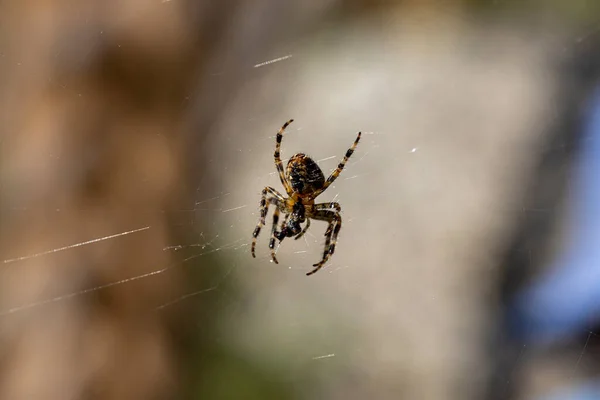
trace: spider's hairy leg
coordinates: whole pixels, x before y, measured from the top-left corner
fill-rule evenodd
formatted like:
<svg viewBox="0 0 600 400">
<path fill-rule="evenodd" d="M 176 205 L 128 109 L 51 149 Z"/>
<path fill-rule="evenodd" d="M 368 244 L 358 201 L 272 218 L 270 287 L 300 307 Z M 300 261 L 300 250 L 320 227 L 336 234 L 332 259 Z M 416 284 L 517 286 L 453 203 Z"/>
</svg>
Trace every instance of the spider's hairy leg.
<svg viewBox="0 0 600 400">
<path fill-rule="evenodd" d="M 312 207 L 315 211 L 322 210 L 329 210 L 333 209 L 337 211 L 338 213 L 341 212 L 341 206 L 336 202 L 330 202 L 328 203 L 322 203 L 316 204 Z"/>
<path fill-rule="evenodd" d="M 310 225 L 310 218 L 307 218 L 307 221 L 305 226 L 301 232 L 297 235 L 296 235 L 294 239 L 297 240 L 301 238 L 306 232 L 309 229 Z"/>
<path fill-rule="evenodd" d="M 355 150 L 360 140 L 361 136 L 361 132 L 358 132 L 357 136 L 354 142 L 351 146 L 347 151 L 342 161 L 338 165 L 338 166 L 331 174 L 326 181 L 322 188 L 317 191 L 313 194 L 313 198 L 315 198 L 320 194 L 325 191 L 328 187 L 330 185 L 335 181 L 342 171 L 344 169 L 345 165 Z"/>
<path fill-rule="evenodd" d="M 265 221 L 268 210 L 269 205 L 272 204 L 276 205 L 277 207 L 285 201 L 282 195 L 274 189 L 270 187 L 265 187 L 262 192 L 260 206 L 260 216 L 259 221 L 253 233 L 253 238 L 251 248 L 252 257 L 256 257 L 255 253 L 255 249 L 258 235 L 260 234 L 261 228 L 265 225 Z"/>
<path fill-rule="evenodd" d="M 329 225 L 325 234 L 326 238 L 324 251 L 322 260 L 318 263 L 314 264 L 315 269 L 305 275 L 309 276 L 317 272 L 329 259 L 334 252 L 337 241 L 338 234 L 341 229 L 342 221 L 341 215 L 337 212 L 328 210 L 319 210 L 310 216 L 311 218 L 319 220 L 328 221 Z"/>
<path fill-rule="evenodd" d="M 336 202 L 330 202 L 328 203 L 322 203 L 316 204 L 313 206 L 313 210 L 316 211 L 326 210 L 330 210 L 334 209 L 337 213 L 341 213 L 341 206 Z M 331 223 L 325 233 L 325 237 L 331 234 L 333 227 Z"/>
<path fill-rule="evenodd" d="M 277 237 L 277 226 L 279 219 L 280 210 L 279 207 L 275 210 L 273 217 L 273 222 L 269 244 L 269 249 L 270 247 L 271 253 L 272 261 L 278 265 L 278 261 L 275 256 L 275 240 Z M 287 219 L 287 214 L 286 217 L 283 222 L 282 226 L 284 226 Z"/>
<path fill-rule="evenodd" d="M 281 181 L 289 197 L 292 193 L 292 189 L 290 184 L 285 177 L 284 170 L 282 162 L 280 155 L 281 145 L 282 140 L 284 131 L 287 127 L 287 126 L 293 122 L 293 119 L 288 120 L 279 130 L 276 136 L 276 146 L 274 154 L 275 164 Z"/>
<path fill-rule="evenodd" d="M 271 259 L 275 264 L 279 264 L 279 262 L 275 256 L 275 239 L 278 239 L 280 244 L 286 236 L 282 234 L 284 229 L 287 224 L 288 219 L 290 218 L 290 214 L 286 214 L 286 215 L 281 222 L 281 228 L 277 232 L 277 222 L 275 222 L 275 218 L 273 218 L 273 228 L 271 231 L 271 240 L 269 240 L 269 249 L 271 249 Z"/>
</svg>

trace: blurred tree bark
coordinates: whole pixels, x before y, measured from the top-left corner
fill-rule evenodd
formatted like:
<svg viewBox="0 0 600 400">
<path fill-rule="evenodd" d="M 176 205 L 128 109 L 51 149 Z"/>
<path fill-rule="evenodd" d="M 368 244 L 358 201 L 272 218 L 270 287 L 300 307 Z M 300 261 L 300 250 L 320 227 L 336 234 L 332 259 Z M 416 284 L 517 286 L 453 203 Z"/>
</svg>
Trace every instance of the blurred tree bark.
<svg viewBox="0 0 600 400">
<path fill-rule="evenodd" d="M 1 5 L 0 29 L 2 129 L 1 148 L 1 242 L 3 265 L 0 278 L 2 339 L 0 397 L 7 399 L 64 399 L 87 398 L 126 399 L 170 398 L 176 387 L 174 362 L 164 320 L 154 308 L 180 291 L 181 270 L 169 270 L 157 278 L 137 279 L 124 286 L 114 282 L 145 275 L 169 266 L 171 259 L 163 249 L 168 244 L 169 224 L 164 210 L 170 210 L 186 198 L 182 136 L 185 107 L 180 106 L 196 76 L 201 76 L 216 38 L 226 25 L 232 4 L 202 2 L 191 16 L 183 3 L 138 1 L 128 2 L 97 2 L 39 1 L 22 3 L 8 1 Z M 88 244 L 84 242 L 119 234 L 124 235 Z M 43 255 L 36 254 L 69 246 L 73 247 Z M 84 292 L 107 284 L 109 288 Z"/>
<path fill-rule="evenodd" d="M 162 249 L 169 244 L 169 221 L 165 211 L 180 208 L 193 199 L 188 188 L 202 172 L 202 140 L 254 61 L 283 36 L 283 27 L 298 26 L 324 11 L 333 1 L 284 5 L 272 0 L 265 0 L 245 5 L 241 1 L 223 2 L 130 1 L 120 2 L 42 0 L 31 2 L 0 2 L 0 166 L 0 251 L 3 262 L 0 280 L 1 357 L 0 399 L 74 399 L 78 398 L 133 399 L 171 398 L 178 390 L 176 363 L 163 315 L 154 308 L 181 293 L 182 269 L 154 273 L 172 264 L 171 256 Z M 217 67 L 229 72 L 225 81 L 213 78 Z"/>
</svg>

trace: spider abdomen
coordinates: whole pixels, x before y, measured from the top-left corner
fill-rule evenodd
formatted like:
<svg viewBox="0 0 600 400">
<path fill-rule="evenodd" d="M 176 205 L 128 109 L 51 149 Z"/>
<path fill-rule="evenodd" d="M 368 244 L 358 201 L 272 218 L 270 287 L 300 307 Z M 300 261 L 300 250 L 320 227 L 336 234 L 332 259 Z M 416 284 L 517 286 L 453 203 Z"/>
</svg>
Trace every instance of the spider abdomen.
<svg viewBox="0 0 600 400">
<path fill-rule="evenodd" d="M 325 183 L 325 178 L 321 169 L 313 159 L 302 153 L 297 153 L 290 158 L 287 165 L 286 174 L 289 181 L 294 192 L 302 196 L 310 195 L 317 190 L 322 188 Z"/>
</svg>

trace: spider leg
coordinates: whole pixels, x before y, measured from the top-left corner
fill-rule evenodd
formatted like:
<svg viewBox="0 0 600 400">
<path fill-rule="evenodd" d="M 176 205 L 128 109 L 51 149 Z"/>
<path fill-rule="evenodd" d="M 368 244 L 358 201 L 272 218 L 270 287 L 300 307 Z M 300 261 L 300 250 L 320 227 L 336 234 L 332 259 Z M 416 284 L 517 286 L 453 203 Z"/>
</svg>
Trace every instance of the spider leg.
<svg viewBox="0 0 600 400">
<path fill-rule="evenodd" d="M 317 272 L 329 259 L 334 252 L 337 239 L 342 223 L 341 215 L 337 211 L 323 210 L 318 210 L 309 217 L 319 220 L 328 221 L 329 225 L 325 233 L 326 238 L 324 251 L 322 260 L 318 263 L 314 264 L 315 269 L 305 275 L 309 276 Z"/>
<path fill-rule="evenodd" d="M 260 234 L 261 228 L 265 225 L 265 221 L 268 210 L 269 205 L 272 204 L 277 205 L 278 209 L 280 204 L 284 202 L 284 197 L 274 189 L 270 187 L 265 187 L 262 192 L 261 200 L 260 205 L 260 216 L 259 221 L 253 233 L 253 238 L 251 248 L 252 257 L 256 257 L 255 253 L 255 249 L 258 235 Z"/>
<path fill-rule="evenodd" d="M 269 243 L 269 247 L 271 251 L 271 256 L 274 263 L 278 264 L 278 262 L 275 256 L 274 248 L 277 229 L 277 226 L 279 218 L 280 211 L 279 208 L 276 208 L 273 215 L 273 219 L 271 233 L 271 237 Z"/>
<path fill-rule="evenodd" d="M 328 210 L 335 209 L 338 213 L 341 212 L 341 206 L 336 202 L 332 202 L 328 203 L 321 203 L 313 205 L 313 210 Z"/>
<path fill-rule="evenodd" d="M 301 238 L 306 232 L 310 226 L 310 218 L 308 218 L 305 226 L 301 232 L 297 235 L 296 235 L 294 239 L 297 240 Z"/>
<path fill-rule="evenodd" d="M 338 165 L 338 166 L 331 174 L 326 181 L 322 188 L 315 192 L 312 196 L 312 198 L 315 198 L 327 189 L 329 185 L 331 185 L 337 178 L 340 174 L 344 168 L 348 160 L 353 153 L 357 146 L 361 137 L 361 132 L 358 132 L 357 137 L 354 142 L 351 146 L 347 151 L 342 161 Z"/>
<path fill-rule="evenodd" d="M 290 214 L 287 214 L 282 222 L 281 229 L 278 233 L 277 229 L 277 225 L 279 217 L 279 211 L 280 213 L 279 207 L 275 212 L 273 218 L 273 223 L 269 245 L 271 252 L 272 261 L 276 264 L 278 264 L 278 261 L 275 255 L 275 241 L 279 236 L 279 234 L 283 228 L 286 224 Z M 280 238 L 280 242 L 283 240 Z"/>
<path fill-rule="evenodd" d="M 322 203 L 316 204 L 313 206 L 313 210 L 317 211 L 326 210 L 330 210 L 334 209 L 337 213 L 341 213 L 341 206 L 336 202 L 331 202 L 329 203 Z M 330 235 L 332 230 L 333 226 L 331 223 L 328 227 L 327 231 L 325 232 L 325 236 L 326 236 Z M 341 224 L 341 219 L 340 222 Z"/>
<path fill-rule="evenodd" d="M 288 195 L 291 196 L 292 192 L 291 186 L 285 177 L 284 170 L 282 162 L 280 155 L 281 145 L 282 140 L 284 131 L 291 122 L 292 124 L 293 120 L 292 118 L 281 127 L 276 136 L 276 146 L 274 154 L 275 164 L 281 181 Z"/>
<path fill-rule="evenodd" d="M 334 209 L 338 212 L 341 212 L 341 206 L 336 202 L 331 202 L 329 203 L 324 203 L 316 204 L 313 206 L 313 210 L 329 210 Z M 307 218 L 307 223 L 303 230 L 293 239 L 297 240 L 301 238 L 306 232 L 309 229 L 310 225 L 310 218 Z M 328 233 L 325 234 L 328 235 Z"/>
</svg>

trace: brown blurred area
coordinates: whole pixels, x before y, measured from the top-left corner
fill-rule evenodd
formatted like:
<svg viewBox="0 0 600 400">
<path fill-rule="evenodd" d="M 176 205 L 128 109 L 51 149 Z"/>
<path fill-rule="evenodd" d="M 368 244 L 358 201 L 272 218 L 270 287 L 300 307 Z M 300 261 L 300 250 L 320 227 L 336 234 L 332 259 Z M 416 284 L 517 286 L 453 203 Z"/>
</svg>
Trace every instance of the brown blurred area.
<svg viewBox="0 0 600 400">
<path fill-rule="evenodd" d="M 517 10 L 487 2 L 383 1 L 132 1 L 124 2 L 68 1 L 0 2 L 0 324 L 0 399 L 347 398 L 484 399 L 493 367 L 487 356 L 493 309 L 499 297 L 500 254 L 516 223 L 524 188 L 530 182 L 556 103 L 560 43 L 585 23 L 553 6 L 531 2 Z M 331 266 L 308 279 L 303 275 L 321 252 L 320 224 L 305 244 L 283 242 L 279 252 L 283 265 L 269 265 L 264 228 L 257 261 L 250 257 L 247 245 L 256 222 L 260 191 L 266 184 L 279 188 L 272 162 L 274 132 L 290 117 L 297 119 L 283 144 L 287 156 L 302 149 L 314 154 L 327 174 L 359 129 L 366 133 L 355 157 L 327 200 L 337 197 L 344 208 L 345 227 Z M 240 247 L 215 245 L 208 255 L 204 248 L 212 237 Z M 289 55 L 287 59 L 258 68 L 259 63 Z M 197 204 L 213 198 L 208 213 Z M 183 251 L 170 251 L 181 243 L 193 244 Z"/>
<path fill-rule="evenodd" d="M 170 263 L 170 257 L 163 250 L 169 237 L 168 222 L 163 211 L 179 201 L 185 192 L 182 175 L 181 100 L 209 45 L 194 38 L 182 9 L 149 2 L 122 3 L 41 1 L 24 3 L 4 2 L 1 15 L 2 67 L 2 216 L 1 243 L 3 263 L 1 284 L 3 316 L 2 325 L 2 376 L 0 398 L 10 399 L 72 399 L 79 398 L 142 399 L 168 397 L 176 385 L 173 355 L 162 317 L 149 306 L 176 294 L 182 278 L 179 271 L 94 293 L 76 296 L 72 300 L 44 302 L 153 271 Z M 35 254 L 117 234 L 126 236 L 40 256 Z M 19 307 L 43 303 L 22 311 Z"/>
<path fill-rule="evenodd" d="M 263 39 L 283 23 L 261 24 L 291 9 L 268 0 L 252 5 L 239 2 L 195 2 L 159 1 L 106 2 L 101 1 L 0 2 L 0 96 L 2 123 L 1 154 L 1 244 L 3 264 L 1 281 L 2 333 L 0 399 L 66 399 L 87 398 L 130 399 L 171 398 L 181 390 L 175 351 L 168 325 L 181 326 L 155 308 L 182 294 L 183 269 L 175 269 L 153 276 L 176 261 L 165 249 L 175 234 L 169 210 L 194 209 L 193 164 L 195 177 L 203 175 L 203 154 L 195 154 L 193 162 L 186 153 L 186 142 L 202 143 L 226 99 L 234 92 L 243 75 L 217 87 L 211 82 L 211 69 L 218 65 L 236 71 L 251 52 L 269 45 Z M 241 29 L 238 24 L 253 15 L 255 22 Z M 243 48 L 240 39 L 248 32 Z"/>
</svg>

